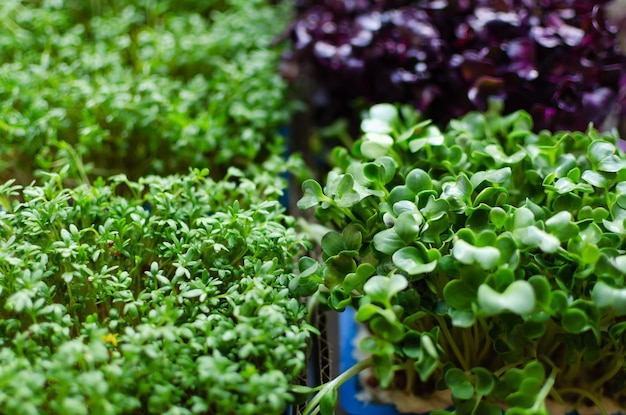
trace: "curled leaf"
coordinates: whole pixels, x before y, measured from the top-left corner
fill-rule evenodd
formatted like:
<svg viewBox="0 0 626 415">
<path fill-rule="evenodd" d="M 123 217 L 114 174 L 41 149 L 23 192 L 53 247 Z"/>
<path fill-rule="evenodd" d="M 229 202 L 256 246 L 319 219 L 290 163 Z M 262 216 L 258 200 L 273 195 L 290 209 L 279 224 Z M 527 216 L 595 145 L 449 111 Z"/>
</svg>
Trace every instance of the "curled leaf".
<svg viewBox="0 0 626 415">
<path fill-rule="evenodd" d="M 482 311 L 488 315 L 496 315 L 501 313 L 507 311 L 520 315 L 527 315 L 534 311 L 536 302 L 535 293 L 533 287 L 528 281 L 523 280 L 513 281 L 501 294 L 486 284 L 482 284 L 478 289 L 478 303 Z"/>
<path fill-rule="evenodd" d="M 429 262 L 425 261 L 418 249 L 414 247 L 410 246 L 402 248 L 394 253 L 392 257 L 393 262 L 397 267 L 411 275 L 417 275 L 431 272 L 437 267 L 437 261 L 431 261 Z"/>
<path fill-rule="evenodd" d="M 496 248 L 491 246 L 481 247 L 476 247 L 461 239 L 458 239 L 455 243 L 452 252 L 455 259 L 464 264 L 478 264 L 484 269 L 489 269 L 495 267 L 498 263 L 500 259 L 500 251 Z"/>
<path fill-rule="evenodd" d="M 592 300 L 599 308 L 612 307 L 616 313 L 616 314 L 621 316 L 626 315 L 626 288 L 614 288 L 601 281 L 594 286 L 591 292 L 591 296 Z"/>
</svg>

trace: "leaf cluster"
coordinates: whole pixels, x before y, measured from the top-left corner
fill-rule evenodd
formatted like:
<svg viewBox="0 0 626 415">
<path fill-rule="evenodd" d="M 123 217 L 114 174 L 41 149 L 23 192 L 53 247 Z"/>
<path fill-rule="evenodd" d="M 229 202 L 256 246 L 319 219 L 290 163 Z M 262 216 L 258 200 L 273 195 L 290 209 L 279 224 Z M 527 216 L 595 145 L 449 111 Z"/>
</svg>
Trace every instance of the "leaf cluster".
<svg viewBox="0 0 626 415">
<path fill-rule="evenodd" d="M 338 146 L 333 153 L 336 165 L 322 185 L 312 180 L 304 182 L 300 209 L 315 208 L 316 218 L 340 231 L 330 231 L 322 238 L 322 264 L 311 258 L 301 259 L 299 288 L 303 294 L 317 294 L 330 309 L 355 308 L 357 321 L 368 326 L 371 334 L 360 342 L 360 350 L 372 355 L 374 372 L 382 387 L 402 386 L 406 391 L 450 389 L 456 406 L 455 414 L 491 414 L 506 406 L 511 414 L 546 413 L 545 400 L 600 405 L 597 399 L 608 396 L 624 406 L 626 399 L 626 241 L 626 162 L 613 134 L 598 132 L 590 126 L 586 132 L 533 132 L 533 119 L 523 111 L 501 116 L 497 107 L 485 113 L 474 112 L 452 121 L 444 131 L 407 108 L 382 103 L 371 108 L 361 123 L 363 134 L 350 151 Z"/>
<path fill-rule="evenodd" d="M 385 102 L 399 102 L 412 105 L 440 125 L 471 110 L 486 110 L 488 97 L 502 98 L 507 112 L 523 109 L 533 114 L 536 129 L 586 129 L 589 120 L 599 125 L 615 123 L 614 114 L 623 114 L 623 84 L 626 71 L 626 58 L 620 49 L 618 32 L 623 14 L 617 2 L 608 0 L 593 1 L 585 0 L 572 1 L 544 0 L 540 2 L 475 0 L 453 1 L 362 0 L 349 2 L 340 0 L 297 0 L 299 10 L 288 30 L 291 41 L 291 53 L 284 56 L 291 65 L 301 66 L 314 81 L 319 95 L 321 90 L 332 99 L 312 102 L 320 119 L 332 120 L 349 115 L 351 123 L 358 132 L 358 111 L 366 105 Z"/>
<path fill-rule="evenodd" d="M 0 6 L 0 92 L 0 160 L 4 179 L 17 178 L 21 184 L 30 183 L 36 170 L 57 171 L 66 164 L 72 165 L 69 178 L 83 182 L 88 178 L 124 173 L 134 180 L 147 174 L 185 173 L 189 167 L 210 167 L 213 177 L 222 177 L 230 164 L 242 168 L 280 150 L 281 139 L 277 132 L 288 120 L 292 107 L 286 100 L 286 85 L 276 71 L 281 50 L 270 45 L 288 19 L 289 7 L 285 4 L 272 5 L 264 0 L 235 0 L 190 2 L 93 0 L 89 1 L 61 0 L 39 1 L 6 0 Z"/>
<path fill-rule="evenodd" d="M 277 200 L 279 186 L 266 177 L 250 178 L 233 168 L 225 179 L 217 182 L 207 177 L 208 171 L 194 170 L 185 175 L 146 177 L 134 182 L 121 175 L 99 180 L 92 186 L 63 187 L 64 176 L 50 173 L 43 185 L 22 187 L 7 181 L 0 189 L 0 412 L 27 414 L 259 414 L 281 414 L 294 398 L 288 387 L 305 368 L 305 349 L 312 328 L 305 323 L 306 308 L 297 298 L 297 292 L 290 288 L 295 260 L 306 244 Z"/>
</svg>

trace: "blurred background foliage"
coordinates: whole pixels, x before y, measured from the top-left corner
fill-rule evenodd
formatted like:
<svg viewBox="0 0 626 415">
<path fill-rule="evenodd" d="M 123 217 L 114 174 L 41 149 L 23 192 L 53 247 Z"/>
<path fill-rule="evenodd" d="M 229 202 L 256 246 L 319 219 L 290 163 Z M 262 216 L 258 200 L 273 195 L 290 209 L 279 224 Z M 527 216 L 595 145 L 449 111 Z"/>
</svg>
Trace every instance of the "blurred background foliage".
<svg viewBox="0 0 626 415">
<path fill-rule="evenodd" d="M 284 151 L 279 129 L 287 124 L 294 106 L 287 98 L 287 85 L 276 69 L 282 50 L 273 44 L 275 37 L 284 30 L 290 17 L 291 7 L 285 2 L 270 2 L 263 0 L 186 0 L 180 1 L 122 0 L 5 0 L 0 5 L 0 85 L 0 180 L 15 178 L 21 183 L 31 182 L 37 170 L 56 171 L 67 164 L 71 166 L 68 177 L 82 182 L 123 172 L 133 179 L 149 174 L 168 174 L 187 170 L 191 167 L 208 167 L 215 178 L 223 177 L 229 165 L 244 168 Z"/>
</svg>

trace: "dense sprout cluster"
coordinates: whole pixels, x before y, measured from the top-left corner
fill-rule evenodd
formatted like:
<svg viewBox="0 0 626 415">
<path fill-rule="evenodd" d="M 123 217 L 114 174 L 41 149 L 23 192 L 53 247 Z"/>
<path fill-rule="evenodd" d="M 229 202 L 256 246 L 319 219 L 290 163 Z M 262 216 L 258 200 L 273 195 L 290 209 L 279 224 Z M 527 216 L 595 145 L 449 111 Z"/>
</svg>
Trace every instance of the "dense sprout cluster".
<svg viewBox="0 0 626 415">
<path fill-rule="evenodd" d="M 285 59 L 301 68 L 312 68 L 317 87 L 323 89 L 330 98 L 320 103 L 330 118 L 345 114 L 352 100 L 359 98 L 370 104 L 381 102 L 407 102 L 442 124 L 473 109 L 485 110 L 489 96 L 504 99 L 506 112 L 523 109 L 534 115 L 536 129 L 585 129 L 590 121 L 602 128 L 614 126 L 624 98 L 626 57 L 616 44 L 618 26 L 607 22 L 607 1 L 544 0 L 539 2 L 527 0 L 488 1 L 484 0 L 425 0 L 421 1 L 333 0 L 314 2 L 302 0 L 298 3 L 300 11 L 289 30 L 294 46 Z"/>
<path fill-rule="evenodd" d="M 288 286 L 293 278 L 294 258 L 302 248 L 302 239 L 276 200 L 277 178 L 260 174 L 252 181 L 231 170 L 229 180 L 216 182 L 206 177 L 207 172 L 195 170 L 187 175 L 162 177 L 150 176 L 133 183 L 121 175 L 74 188 L 58 186 L 63 178 L 53 173 L 43 186 L 13 186 L 10 181 L 0 187 L 0 370 L 0 414 L 171 414 L 282 414 L 293 399 L 288 387 L 305 368 L 305 352 L 310 331 L 304 320 L 307 310 Z M 134 196 L 126 198 L 116 195 L 126 186 Z"/>
<path fill-rule="evenodd" d="M 56 171 L 67 163 L 73 166 L 67 179 L 91 179 L 123 172 L 133 179 L 149 174 L 167 174 L 185 172 L 190 167 L 210 167 L 212 177 L 220 178 L 229 166 L 245 167 L 253 161 L 261 161 L 281 143 L 277 131 L 290 117 L 290 106 L 286 98 L 286 84 L 276 71 L 280 58 L 280 49 L 270 47 L 273 38 L 283 30 L 289 15 L 289 4 L 271 4 L 264 0 L 150 1 L 136 0 L 124 2 L 110 0 L 88 1 L 65 0 L 37 2 L 7 0 L 0 3 L 0 56 L 0 181 L 16 178 L 20 184 L 29 184 L 36 170 Z"/>
<path fill-rule="evenodd" d="M 372 107 L 361 124 L 363 134 L 350 150 L 339 146 L 332 152 L 336 167 L 320 182 L 305 180 L 299 208 L 314 208 L 317 219 L 335 228 L 321 238 L 322 262 L 312 258 L 301 259 L 299 286 L 304 294 L 317 294 L 325 305 L 338 311 L 353 307 L 356 320 L 370 331 L 357 343 L 360 351 L 372 357 L 355 363 L 352 373 L 370 365 L 375 379 L 368 384 L 420 397 L 448 389 L 453 399 L 439 408 L 454 406 L 454 411 L 435 411 L 439 415 L 502 414 L 502 406 L 508 407 L 506 414 L 548 415 L 547 399 L 581 408 L 590 402 L 599 408 L 598 413 L 623 413 L 626 406 L 626 280 L 626 163 L 624 153 L 617 148 L 615 135 L 590 128 L 584 132 L 532 132 L 533 120 L 524 110 L 501 116 L 496 112 L 472 112 L 451 121 L 444 131 L 409 109 L 380 104 Z M 344 376 L 321 392 L 329 394 Z M 612 398 L 613 403 L 599 402 L 600 397 Z M 613 404 L 622 410 L 611 411 Z"/>
</svg>

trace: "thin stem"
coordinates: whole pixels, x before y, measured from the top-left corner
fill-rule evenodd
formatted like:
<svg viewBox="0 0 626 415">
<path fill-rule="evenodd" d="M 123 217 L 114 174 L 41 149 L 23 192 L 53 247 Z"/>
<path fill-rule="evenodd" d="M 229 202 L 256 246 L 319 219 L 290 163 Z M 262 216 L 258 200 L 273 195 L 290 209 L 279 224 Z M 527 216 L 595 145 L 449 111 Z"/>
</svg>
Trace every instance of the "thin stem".
<svg viewBox="0 0 626 415">
<path fill-rule="evenodd" d="M 602 385 L 615 376 L 623 367 L 620 363 L 623 358 L 623 353 L 613 353 L 613 357 L 608 367 L 612 367 L 612 369 L 599 378 L 592 382 L 590 388 L 592 390 L 596 390 Z"/>
<path fill-rule="evenodd" d="M 491 343 L 490 337 L 486 334 L 488 334 L 488 328 L 485 321 L 483 319 L 479 318 L 478 320 L 485 333 L 485 335 L 481 337 L 484 339 L 484 343 L 482 348 L 478 356 L 478 364 L 480 364 L 488 353 L 490 352 L 492 341 Z"/>
<path fill-rule="evenodd" d="M 544 405 L 546 399 L 553 387 L 558 370 L 555 367 L 552 371 L 549 377 L 546 382 L 542 387 L 538 394 L 533 407 L 534 410 L 539 410 L 542 405 Z"/>
<path fill-rule="evenodd" d="M 334 390 L 338 389 L 339 387 L 349 379 L 373 364 L 373 357 L 368 358 L 360 361 L 332 380 L 326 383 L 315 395 L 307 405 L 301 415 L 315 415 L 320 411 L 319 405 L 323 397 Z"/>
<path fill-rule="evenodd" d="M 572 382 L 580 376 L 581 366 L 582 354 L 579 354 L 576 359 L 576 363 L 572 364 L 569 365 L 563 375 L 563 379 L 564 379 L 569 382 Z"/>
<path fill-rule="evenodd" d="M 482 350 L 480 346 L 480 340 L 481 338 L 485 340 L 486 340 L 487 336 L 481 336 L 480 330 L 478 324 L 473 324 L 472 326 L 473 338 L 473 345 L 474 355 L 476 358 L 475 365 L 479 365 L 481 361 L 481 353 L 478 352 Z"/>
<path fill-rule="evenodd" d="M 411 365 L 406 368 L 405 371 L 407 378 L 407 385 L 405 389 L 408 395 L 412 394 L 414 386 L 416 382 L 416 377 L 417 373 L 415 369 L 413 368 L 414 360 L 410 360 Z"/>
<path fill-rule="evenodd" d="M 359 222 L 350 209 L 346 208 L 339 208 L 341 211 L 343 213 L 354 222 Z"/>
<path fill-rule="evenodd" d="M 310 324 L 312 323 L 312 319 L 315 315 L 315 309 L 317 308 L 318 304 L 318 298 L 317 294 L 319 293 L 319 288 L 318 291 L 308 299 L 307 304 L 307 311 L 306 322 Z"/>
<path fill-rule="evenodd" d="M 65 150 L 68 154 L 73 162 L 76 169 L 80 177 L 81 184 L 89 185 L 90 183 L 89 179 L 86 173 L 82 159 L 78 152 L 71 146 L 67 143 L 63 141 L 61 148 Z"/>
<path fill-rule="evenodd" d="M 513 368 L 517 367 L 519 364 L 520 363 L 510 363 L 493 372 L 494 376 L 497 378 L 498 378 L 504 373 L 510 369 Z"/>
<path fill-rule="evenodd" d="M 474 365 L 472 361 L 472 356 L 476 356 L 471 352 L 472 350 L 473 340 L 469 329 L 461 329 L 462 333 L 463 343 L 463 350 L 464 358 L 468 365 L 472 366 Z"/>
<path fill-rule="evenodd" d="M 472 415 L 476 414 L 476 412 L 479 406 L 482 401 L 483 395 L 477 395 L 475 404 L 474 405 L 471 413 Z"/>
<path fill-rule="evenodd" d="M 455 341 L 450 332 L 444 319 L 439 316 L 435 316 L 438 321 L 441 329 L 448 342 L 449 345 L 464 370 L 470 370 L 470 369 L 463 355 L 459 349 Z"/>
<path fill-rule="evenodd" d="M 601 413 L 601 415 L 609 415 L 607 411 L 601 403 L 599 399 L 589 392 L 580 388 L 574 387 L 569 387 L 565 388 L 562 388 L 557 391 L 560 395 L 567 393 L 574 393 L 579 395 L 590 400 L 598 409 Z"/>
<path fill-rule="evenodd" d="M 553 400 L 562 405 L 566 404 L 565 403 L 565 401 L 556 389 L 551 389 L 550 394 L 551 395 Z"/>
</svg>

